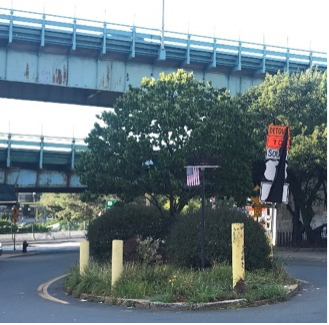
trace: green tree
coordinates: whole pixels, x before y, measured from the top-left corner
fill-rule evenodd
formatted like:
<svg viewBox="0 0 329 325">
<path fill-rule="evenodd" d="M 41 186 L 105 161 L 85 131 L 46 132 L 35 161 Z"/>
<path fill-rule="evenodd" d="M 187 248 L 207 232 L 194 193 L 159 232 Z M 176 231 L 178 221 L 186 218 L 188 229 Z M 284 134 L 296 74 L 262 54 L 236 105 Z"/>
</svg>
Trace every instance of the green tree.
<svg viewBox="0 0 329 325">
<path fill-rule="evenodd" d="M 247 191 L 251 188 L 250 157 L 247 142 L 250 137 L 247 119 L 240 107 L 232 104 L 228 93 L 223 89 L 215 89 L 211 84 L 197 81 L 192 74 L 179 70 L 175 73 L 161 74 L 159 79 L 144 78 L 140 88 L 131 88 L 120 97 L 114 108 L 114 112 L 104 112 L 98 117 L 103 123 L 97 123 L 87 138 L 88 150 L 84 152 L 77 170 L 83 183 L 94 193 L 116 194 L 125 201 L 129 201 L 148 192 L 153 203 L 161 210 L 158 195 L 168 198 L 170 214 L 173 218 L 180 213 L 190 199 L 200 194 L 200 187 L 190 189 L 186 187 L 186 166 L 188 158 L 201 153 L 219 159 L 220 169 L 206 171 L 206 186 L 207 194 L 215 194 L 233 196 L 240 204 L 244 203 Z"/>
<path fill-rule="evenodd" d="M 93 219 L 97 216 L 104 206 L 104 200 L 100 199 L 92 202 L 83 202 L 80 198 L 79 194 L 50 193 L 45 193 L 41 195 L 40 202 L 41 205 L 45 206 L 49 214 L 56 218 L 60 220 L 81 221 L 89 221 Z"/>
<path fill-rule="evenodd" d="M 265 81 L 260 85 L 248 91 L 239 99 L 248 110 L 253 122 L 254 138 L 258 140 L 258 144 L 255 149 L 254 178 L 258 184 L 264 173 L 264 155 L 267 126 L 273 124 L 291 126 L 291 148 L 289 152 L 287 178 L 293 198 L 293 206 L 288 203 L 288 209 L 293 216 L 294 234 L 294 240 L 301 236 L 301 227 L 298 221 L 301 215 L 304 227 L 310 240 L 314 239 L 310 223 L 314 214 L 314 206 L 320 203 L 326 203 L 327 165 L 327 72 L 322 73 L 314 69 L 310 69 L 304 72 L 291 74 L 285 73 L 279 73 L 273 76 L 267 75 Z"/>
</svg>

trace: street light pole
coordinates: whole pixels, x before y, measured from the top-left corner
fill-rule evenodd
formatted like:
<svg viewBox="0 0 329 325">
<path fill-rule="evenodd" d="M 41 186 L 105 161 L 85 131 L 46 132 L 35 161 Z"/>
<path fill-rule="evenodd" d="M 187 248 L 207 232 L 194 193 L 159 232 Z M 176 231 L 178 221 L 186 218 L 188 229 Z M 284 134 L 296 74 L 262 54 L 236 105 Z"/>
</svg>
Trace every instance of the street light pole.
<svg viewBox="0 0 329 325">
<path fill-rule="evenodd" d="M 161 50 L 164 50 L 164 16 L 165 0 L 162 0 L 162 28 L 161 43 Z"/>
</svg>

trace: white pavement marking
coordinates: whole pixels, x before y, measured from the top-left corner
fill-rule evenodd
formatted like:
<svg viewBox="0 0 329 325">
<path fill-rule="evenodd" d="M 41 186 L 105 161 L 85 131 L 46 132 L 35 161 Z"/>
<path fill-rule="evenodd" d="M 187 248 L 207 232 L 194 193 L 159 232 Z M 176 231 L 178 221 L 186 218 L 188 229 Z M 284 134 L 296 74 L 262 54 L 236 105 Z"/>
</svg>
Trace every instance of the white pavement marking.
<svg viewBox="0 0 329 325">
<path fill-rule="evenodd" d="M 297 280 L 297 281 L 305 284 L 308 284 L 309 282 L 304 280 L 298 279 Z"/>
<path fill-rule="evenodd" d="M 38 292 L 41 297 L 45 299 L 50 300 L 54 302 L 65 304 L 69 304 L 69 302 L 58 299 L 50 295 L 47 290 L 48 290 L 48 287 L 54 282 L 63 278 L 67 276 L 67 274 L 63 274 L 65 275 L 60 276 L 49 281 L 40 285 L 38 288 Z"/>
</svg>

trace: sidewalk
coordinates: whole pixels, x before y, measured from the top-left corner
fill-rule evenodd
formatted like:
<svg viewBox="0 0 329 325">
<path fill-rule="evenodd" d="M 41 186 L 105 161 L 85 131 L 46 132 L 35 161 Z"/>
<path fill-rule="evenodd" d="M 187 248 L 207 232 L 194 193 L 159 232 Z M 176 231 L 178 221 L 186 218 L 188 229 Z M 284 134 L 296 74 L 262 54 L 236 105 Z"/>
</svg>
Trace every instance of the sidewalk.
<svg viewBox="0 0 329 325">
<path fill-rule="evenodd" d="M 2 255 L 0 259 L 15 257 L 28 256 L 45 253 L 54 253 L 63 252 L 78 251 L 80 247 L 80 240 L 65 240 L 67 241 L 46 242 L 30 243 L 27 249 L 27 252 L 25 253 L 22 252 L 22 245 L 15 245 L 16 249 L 15 251 L 13 245 L 7 245 L 3 246 L 3 250 Z"/>
<path fill-rule="evenodd" d="M 289 248 L 275 247 L 274 250 L 274 257 L 284 260 L 296 260 L 313 261 L 317 261 L 326 263 L 327 261 L 327 249 L 326 247 L 322 248 Z"/>
<path fill-rule="evenodd" d="M 31 243 L 34 242 L 53 242 L 61 240 L 63 241 L 68 240 L 80 239 L 85 237 L 86 231 L 82 230 L 80 231 L 56 231 L 44 233 L 25 233 L 27 234 L 20 233 L 16 233 L 15 237 L 16 243 L 21 244 L 24 239 Z M 13 244 L 13 235 L 9 234 L 0 234 L 0 241 L 3 245 L 8 243 L 9 244 Z"/>
</svg>

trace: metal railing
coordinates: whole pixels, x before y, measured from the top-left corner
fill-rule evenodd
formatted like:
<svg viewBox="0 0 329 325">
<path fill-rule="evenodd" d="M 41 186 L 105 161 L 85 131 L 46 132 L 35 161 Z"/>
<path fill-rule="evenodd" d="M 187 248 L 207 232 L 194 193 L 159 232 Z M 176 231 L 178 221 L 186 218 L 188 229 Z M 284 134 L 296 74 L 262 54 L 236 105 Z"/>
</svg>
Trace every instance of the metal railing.
<svg viewBox="0 0 329 325">
<path fill-rule="evenodd" d="M 85 144 L 83 139 L 60 137 L 43 136 L 18 134 L 4 133 L 0 133 L 0 149 L 6 150 L 7 154 L 6 159 L 6 165 L 8 168 L 11 166 L 12 158 L 11 151 L 14 149 L 18 149 L 26 151 L 39 151 L 39 168 L 42 169 L 44 161 L 44 153 L 50 152 L 67 153 L 71 155 L 71 169 L 74 169 L 75 160 L 75 156 L 77 152 L 87 149 L 87 145 Z"/>
<path fill-rule="evenodd" d="M 234 69 L 241 70 L 243 64 L 248 66 L 248 59 L 259 59 L 256 64 L 260 72 L 265 73 L 268 67 L 268 62 L 277 61 L 283 63 L 287 72 L 292 64 L 311 67 L 315 65 L 327 69 L 327 53 L 317 51 L 300 49 L 214 37 L 168 31 L 164 31 L 163 35 L 161 29 L 156 29 L 84 19 L 4 8 L 0 8 L 0 38 L 7 37 L 9 43 L 19 39 L 32 42 L 39 42 L 41 48 L 49 43 L 70 46 L 72 50 L 76 50 L 82 44 L 91 48 L 99 50 L 101 54 L 105 54 L 113 49 L 113 43 L 109 44 L 110 41 L 116 41 L 117 51 L 128 54 L 131 59 L 143 52 L 143 47 L 148 46 L 148 51 L 153 48 L 158 52 L 159 60 L 176 57 L 188 65 L 193 61 L 198 62 L 205 60 L 209 61 L 209 66 L 215 69 L 217 65 L 225 65 L 225 54 L 228 61 L 234 57 Z M 161 53 L 161 42 L 163 42 L 166 54 Z M 24 33 L 20 28 L 29 28 L 30 32 Z M 93 37 L 88 42 L 82 37 Z M 204 57 L 201 52 L 207 52 L 208 56 Z M 5 30 L 3 26 L 9 27 Z M 228 65 L 233 62 L 226 62 Z M 59 32 L 63 35 L 55 34 Z"/>
</svg>

